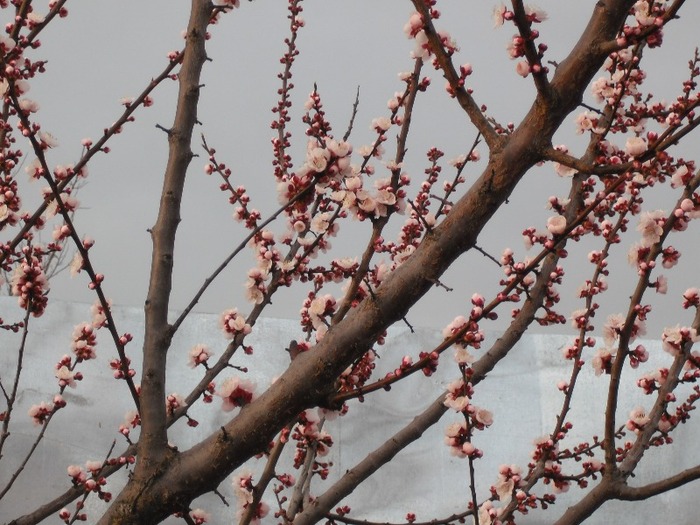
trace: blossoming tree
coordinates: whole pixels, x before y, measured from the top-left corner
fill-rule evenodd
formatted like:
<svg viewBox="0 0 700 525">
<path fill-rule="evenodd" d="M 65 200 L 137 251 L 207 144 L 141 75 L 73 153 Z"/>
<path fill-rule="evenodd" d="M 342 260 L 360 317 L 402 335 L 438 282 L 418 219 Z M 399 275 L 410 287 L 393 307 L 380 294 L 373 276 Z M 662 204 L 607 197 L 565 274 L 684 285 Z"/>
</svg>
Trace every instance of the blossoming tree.
<svg viewBox="0 0 700 525">
<path fill-rule="evenodd" d="M 85 360 L 104 359 L 134 406 L 115 435 L 120 438 L 103 460 L 67 466 L 66 491 L 11 522 L 23 525 L 58 516 L 64 523 L 157 523 L 172 515 L 189 524 L 210 522 L 209 510 L 198 507 L 198 498 L 233 480 L 239 523 L 355 523 L 344 497 L 449 413 L 443 445 L 463 462 L 471 489 L 461 512 L 435 522 L 515 523 L 526 512 L 543 512 L 569 486 L 590 487 L 557 519 L 560 524 L 580 523 L 611 499 L 639 501 L 700 478 L 700 464 L 643 487 L 628 483 L 650 446 L 672 453 L 673 431 L 688 419 L 699 397 L 700 354 L 692 349 L 700 319 L 700 293 L 691 281 L 676 302 L 678 323 L 659 333 L 668 356 L 667 367 L 642 369 L 650 354 L 636 339 L 645 333 L 657 294 L 664 294 L 682 252 L 670 243 L 688 242 L 689 223 L 700 214 L 700 175 L 693 160 L 680 157 L 676 150 L 695 132 L 700 54 L 690 55 L 687 75 L 671 103 L 658 100 L 644 89 L 643 53 L 661 52 L 665 34 L 681 26 L 684 0 L 603 0 L 591 5 L 588 26 L 568 54 L 551 58 L 537 28 L 554 22 L 541 10 L 517 0 L 494 7 L 494 24 L 516 30 L 506 50 L 515 62 L 514 80 L 534 83 L 535 93 L 520 123 L 500 123 L 476 100 L 480 72 L 457 60 L 469 36 L 445 32 L 437 0 L 414 0 L 404 31 L 414 44 L 408 73 L 400 74 L 401 90 L 390 98 L 386 112 L 370 122 L 374 140 L 367 146 L 353 145 L 354 122 L 343 135 L 333 133 L 317 88 L 302 102 L 294 94 L 291 79 L 303 27 L 302 0 L 288 0 L 289 26 L 272 123 L 272 170 L 280 206 L 271 216 L 262 216 L 212 144 L 193 145 L 209 28 L 223 17 L 246 15 L 237 0 L 192 0 L 184 48 L 166 56 L 163 68 L 136 98 L 123 100 L 123 111 L 98 139 L 84 139 L 82 157 L 73 165 L 49 165 L 46 152 L 59 146 L 56 138 L 42 128 L 40 106 L 30 98 L 30 87 L 46 74 L 39 41 L 43 30 L 68 15 L 67 0 L 51 0 L 43 13 L 33 0 L 0 0 L 6 23 L 0 42 L 1 129 L 0 260 L 18 307 L 16 319 L 3 319 L 3 352 L 17 341 L 16 371 L 2 371 L 0 455 L 10 442 L 13 421 L 30 417 L 38 431 L 26 463 L 54 421 L 72 408 L 63 395 L 66 388 L 80 388 Z M 150 279 L 144 315 L 144 340 L 137 343 L 112 314 L 108 281 L 91 259 L 92 241 L 75 227 L 76 191 L 94 157 L 109 153 L 109 142 L 151 104 L 161 84 L 173 80 L 179 87 L 174 123 L 166 131 L 169 150 L 157 220 L 150 231 L 153 245 Z M 533 323 L 546 326 L 566 323 L 569 318 L 575 332 L 561 359 L 570 364 L 570 378 L 560 381 L 561 409 L 547 437 L 533 436 L 532 460 L 526 465 L 503 465 L 486 488 L 474 482 L 480 458 L 493 452 L 476 445 L 498 414 L 471 402 L 475 393 Z M 569 195 L 549 197 L 550 217 L 542 224 L 521 224 L 528 255 L 506 247 L 500 255 L 484 254 L 503 271 L 498 291 L 491 296 L 473 293 L 470 306 L 445 327 L 443 342 L 414 356 L 382 353 L 388 326 L 408 322 L 411 308 L 443 275 L 465 252 L 480 250 L 476 239 L 528 173 L 545 163 L 570 183 Z M 207 280 L 181 315 L 169 313 L 181 200 L 194 149 L 206 152 L 205 173 L 219 177 L 241 231 L 241 243 Z M 455 379 L 417 417 L 347 472 L 334 473 L 334 483 L 309 483 L 326 477 L 333 467 L 321 458 L 334 444 L 323 422 L 357 410 L 399 381 L 428 382 L 438 366 L 452 368 Z M 22 413 L 14 411 L 22 385 L 26 335 L 40 322 L 49 300 L 49 278 L 72 248 L 71 272 L 87 276 L 95 297 L 92 319 L 74 328 L 70 353 L 46 362 L 55 369 L 56 395 Z M 200 343 L 190 350 L 189 364 L 200 381 L 189 393 L 166 391 L 167 353 L 199 298 L 240 252 L 252 248 L 256 261 L 244 281 L 249 305 L 237 305 L 221 313 L 221 337 L 229 341 L 219 353 Z M 473 146 L 446 169 L 439 148 L 429 149 L 424 174 L 405 164 L 413 113 L 426 90 L 437 90 L 427 74 L 444 76 L 446 94 L 474 129 Z M 245 375 L 257 358 L 246 340 L 275 294 L 289 287 L 304 287 L 298 338 L 288 345 L 289 365 L 270 386 L 256 385 Z M 607 394 L 600 439 L 570 443 L 570 407 L 583 375 L 593 375 Z M 181 451 L 169 445 L 170 427 L 179 420 L 198 425 L 189 412 L 194 405 L 212 402 L 229 417 L 223 426 L 191 448 Z M 636 278 L 626 309 L 595 322 L 606 292 L 610 258 L 624 251 Z M 591 273 L 584 283 L 572 282 L 581 304 L 573 313 L 559 311 L 559 288 L 566 285 L 567 252 L 579 243 L 595 244 L 586 261 Z M 329 244 L 351 218 L 366 226 L 364 245 L 354 258 L 334 257 Z M 645 402 L 624 417 L 617 411 L 622 376 L 637 384 Z M 567 122 L 589 139 L 583 152 L 553 145 L 554 134 Z M 45 183 L 42 201 L 30 211 L 21 207 L 26 175 Z M 499 315 L 511 319 L 501 338 L 486 348 L 482 329 Z M 98 498 L 111 503 L 103 516 L 85 516 L 85 499 Z M 0 499 L 11 497 L 22 466 L 0 488 Z M 660 191 L 667 202 L 666 209 L 650 209 L 644 200 Z M 127 468 L 131 473 L 123 486 L 111 487 L 110 476 Z M 292 133 L 297 108 L 307 136 L 302 140 Z M 266 465 L 258 477 L 241 468 L 254 459 Z M 38 230 L 53 227 L 53 242 L 40 244 Z M 98 332 L 111 337 L 111 347 L 96 351 Z M 410 509 L 397 509 L 398 520 L 417 521 Z M 293 159 L 293 143 L 306 144 L 304 158 Z M 129 356 L 141 352 L 140 371 L 132 367 Z M 279 461 L 284 453 L 292 456 L 290 470 Z M 379 374 L 377 356 L 391 365 Z M 592 92 L 594 103 L 583 105 L 584 94 Z"/>
</svg>

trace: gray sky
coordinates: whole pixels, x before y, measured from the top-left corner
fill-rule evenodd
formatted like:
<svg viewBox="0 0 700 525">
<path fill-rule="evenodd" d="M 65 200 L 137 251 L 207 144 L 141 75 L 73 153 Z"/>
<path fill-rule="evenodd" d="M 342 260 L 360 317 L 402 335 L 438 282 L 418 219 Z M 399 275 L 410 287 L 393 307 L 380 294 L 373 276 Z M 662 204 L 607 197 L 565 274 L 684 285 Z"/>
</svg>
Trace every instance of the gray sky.
<svg viewBox="0 0 700 525">
<path fill-rule="evenodd" d="M 82 137 L 96 137 L 119 116 L 121 97 L 134 96 L 167 65 L 166 53 L 182 46 L 181 32 L 187 23 L 188 0 L 120 0 L 69 3 L 70 17 L 52 23 L 37 54 L 48 59 L 48 72 L 34 80 L 30 95 L 43 106 L 38 115 L 44 129 L 58 137 L 61 147 L 49 152 L 49 163 L 58 164 L 77 161 Z M 360 85 L 360 107 L 351 141 L 356 148 L 374 139 L 368 123 L 375 117 L 387 115 L 386 101 L 403 87 L 396 74 L 413 68 L 409 54 L 414 44 L 401 31 L 413 8 L 408 0 L 306 0 L 303 16 L 307 23 L 298 40 L 301 53 L 294 70 L 293 152 L 296 167 L 302 164 L 305 141 L 300 123 L 304 100 L 316 81 L 333 128 L 339 137 L 346 128 L 356 90 Z M 279 61 L 287 34 L 286 1 L 256 0 L 225 16 L 212 30 L 199 114 L 208 142 L 233 171 L 232 183 L 246 185 L 255 205 L 266 214 L 278 206 L 271 166 L 270 125 L 278 84 Z M 98 240 L 91 252 L 96 269 L 106 275 L 105 291 L 115 304 L 141 305 L 145 299 L 151 245 L 147 230 L 155 220 L 167 148 L 166 135 L 154 125 L 171 125 L 177 84 L 170 81 L 156 90 L 154 107 L 137 112 L 137 119 L 109 144 L 113 152 L 91 161 L 88 185 L 80 191 L 81 209 L 76 222 L 81 233 Z M 441 0 L 439 28 L 448 29 L 461 47 L 456 63 L 470 62 L 475 70 L 469 81 L 478 103 L 488 105 L 490 114 L 502 123 L 518 122 L 527 110 L 534 93 L 531 80 L 517 76 L 505 48 L 515 28 L 492 29 L 491 12 L 496 2 Z M 203 174 L 204 157 L 192 160 L 177 247 L 172 308 L 183 308 L 204 280 L 246 233 L 231 217 L 232 209 L 218 187 L 219 181 Z M 418 101 L 405 169 L 417 185 L 427 164 L 424 153 L 433 145 L 445 151 L 444 173 L 450 173 L 447 161 L 466 151 L 476 135 L 459 106 L 445 95 L 442 75 L 426 67 L 434 85 Z M 528 174 L 504 211 L 481 235 L 479 245 L 497 257 L 506 246 L 525 256 L 520 233 L 528 225 L 543 228 L 550 213 L 545 208 L 548 195 L 566 195 L 569 181 L 557 178 L 550 165 Z M 457 315 L 467 313 L 471 294 L 478 291 L 490 299 L 502 272 L 475 251 L 459 260 L 443 280 L 454 292 L 434 289 L 409 316 L 411 324 L 443 327 Z M 694 24 L 700 17 L 700 5 L 691 1 L 682 10 L 683 19 L 671 25 L 661 50 L 648 50 L 644 59 L 650 76 L 645 86 L 661 98 L 675 97 L 698 39 Z M 562 61 L 586 24 L 594 2 L 550 0 L 538 2 L 550 17 L 539 29 L 551 60 Z M 234 306 L 247 312 L 242 285 L 252 258 L 246 253 L 199 302 L 198 310 L 213 313 Z M 601 324 L 607 314 L 622 310 L 636 273 L 626 265 L 626 245 L 615 255 L 626 277 L 616 276 L 598 320 Z M 566 263 L 573 279 L 561 290 L 564 316 L 579 305 L 573 298 L 576 289 L 593 268 L 580 260 L 593 246 L 575 247 Z M 84 274 L 72 280 L 63 274 L 52 283 L 52 297 L 93 303 Z M 295 318 L 307 290 L 302 285 L 279 293 L 266 315 Z M 692 257 L 685 253 L 680 268 L 668 274 L 671 288 L 664 304 L 678 305 L 678 296 L 686 287 L 699 285 L 698 279 L 675 278 L 693 273 Z M 345 255 L 357 254 L 370 228 L 369 223 L 355 223 L 333 243 Z M 556 141 L 568 144 L 574 154 L 581 153 L 586 138 L 574 135 L 573 117 L 562 128 Z M 681 243 L 697 242 L 697 229 L 693 223 Z M 688 321 L 674 318 L 659 320 L 659 325 Z M 501 311 L 502 320 L 489 328 L 501 328 L 509 313 Z M 692 152 L 699 139 L 690 137 L 687 151 Z M 388 141 L 385 161 L 395 147 Z M 30 190 L 38 194 L 42 185 L 36 183 Z M 466 177 L 479 175 L 475 165 Z M 658 205 L 668 210 L 672 199 Z M 196 141 L 192 150 L 202 153 Z"/>
</svg>

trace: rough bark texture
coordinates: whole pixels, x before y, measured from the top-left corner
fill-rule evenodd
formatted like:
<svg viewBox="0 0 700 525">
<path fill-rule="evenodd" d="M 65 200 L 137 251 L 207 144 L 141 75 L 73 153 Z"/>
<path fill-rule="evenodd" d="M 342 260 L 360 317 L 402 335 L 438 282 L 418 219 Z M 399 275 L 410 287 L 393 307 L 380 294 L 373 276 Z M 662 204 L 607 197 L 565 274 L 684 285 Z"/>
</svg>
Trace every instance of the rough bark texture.
<svg viewBox="0 0 700 525">
<path fill-rule="evenodd" d="M 166 470 L 174 452 L 168 447 L 165 402 L 165 376 L 167 353 L 170 344 L 171 330 L 167 317 L 172 283 L 175 237 L 180 218 L 180 208 L 187 169 L 192 158 L 191 143 L 193 127 L 196 123 L 201 71 L 206 60 L 205 37 L 213 7 L 211 0 L 192 0 L 190 19 L 187 30 L 187 42 L 179 74 L 179 93 L 174 124 L 167 133 L 170 146 L 157 221 L 151 232 L 153 243 L 152 267 L 148 294 L 145 306 L 145 338 L 143 352 L 144 357 L 140 399 L 141 433 L 138 448 L 138 461 L 132 479 L 118 496 L 108 512 L 98 523 L 147 523 L 162 520 L 140 515 L 138 511 L 142 498 L 148 501 L 149 486 Z M 159 513 L 164 517 L 175 511 L 171 510 Z M 145 506 L 153 506 L 152 499 Z"/>
</svg>

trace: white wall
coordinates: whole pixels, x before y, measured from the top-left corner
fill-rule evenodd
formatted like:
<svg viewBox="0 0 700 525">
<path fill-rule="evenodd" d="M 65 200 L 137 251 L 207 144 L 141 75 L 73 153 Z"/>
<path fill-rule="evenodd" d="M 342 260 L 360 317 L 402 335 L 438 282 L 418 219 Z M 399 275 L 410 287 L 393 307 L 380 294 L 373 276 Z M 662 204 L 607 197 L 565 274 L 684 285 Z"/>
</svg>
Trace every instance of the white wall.
<svg viewBox="0 0 700 525">
<path fill-rule="evenodd" d="M 534 438 L 550 432 L 563 395 L 555 389 L 557 381 L 569 377 L 568 365 L 561 357 L 560 349 L 569 339 L 564 336 L 533 335 L 524 337 L 508 359 L 478 387 L 473 402 L 494 412 L 495 424 L 475 437 L 474 444 L 486 452 L 477 465 L 478 487 L 482 498 L 496 479 L 499 464 L 518 463 L 525 469 Z M 107 362 L 115 356 L 108 340 L 100 338 L 97 360 L 80 365 L 86 379 L 64 394 L 69 405 L 52 421 L 45 439 L 11 493 L 0 504 L 0 523 L 32 509 L 70 486 L 65 467 L 103 458 L 113 439 L 117 440 L 115 451 L 123 450 L 125 442 L 116 431 L 130 405 L 125 385 L 112 379 Z M 449 413 L 437 425 L 364 484 L 346 501 L 353 509 L 351 516 L 376 521 L 401 521 L 408 510 L 416 513 L 419 521 L 447 516 L 464 508 L 467 495 L 467 462 L 452 457 L 442 439 L 445 426 L 459 418 Z M 349 415 L 325 425 L 336 442 L 329 457 L 336 465 L 335 472 L 345 472 L 428 405 L 455 375 L 456 369 L 446 353 L 438 373 L 430 378 L 416 376 L 396 386 L 390 391 L 370 395 L 362 406 L 353 401 Z M 12 435 L 0 466 L 0 483 L 7 479 L 39 432 L 26 413 L 32 404 L 50 400 L 57 391 L 52 365 L 68 352 L 73 325 L 89 319 L 89 305 L 73 303 L 52 303 L 43 318 L 31 321 L 29 340 L 22 373 L 22 389 L 12 422 Z M 694 513 L 698 489 L 697 483 L 643 503 L 609 503 L 587 522 L 597 524 L 671 521 L 675 524 L 698 523 Z M 256 351 L 252 357 L 237 357 L 235 363 L 249 367 L 259 391 L 286 367 L 289 359 L 283 348 L 300 333 L 294 321 L 262 319 L 248 339 Z M 199 379 L 201 372 L 185 367 L 188 350 L 196 343 L 206 343 L 219 355 L 226 344 L 217 327 L 217 315 L 193 314 L 177 335 L 171 351 L 168 390 L 183 394 Z M 677 430 L 674 445 L 648 452 L 632 484 L 659 479 L 700 462 L 695 420 Z M 574 406 L 572 439 L 590 439 L 593 434 L 601 435 L 606 378 L 594 376 L 589 365 L 578 383 L 580 391 Z M 379 365 L 393 369 L 404 354 L 416 355 L 442 339 L 437 331 L 418 330 L 413 334 L 403 327 L 391 330 Z M 216 398 L 212 405 L 198 405 L 189 413 L 201 422 L 196 430 L 177 423 L 170 440 L 182 450 L 219 426 L 226 418 Z M 133 333 L 130 355 L 134 362 L 143 337 L 141 309 L 135 308 L 114 308 L 119 331 Z M 0 372 L 6 390 L 13 376 L 19 335 L 1 333 Z M 633 385 L 641 370 L 625 372 L 626 382 L 621 394 L 620 418 L 623 423 L 631 407 L 652 404 Z M 519 518 L 518 524 L 552 523 L 582 492 L 574 487 L 552 510 Z M 236 505 L 226 509 L 215 496 L 196 502 L 216 516 L 215 523 L 230 522 Z M 648 369 L 670 363 L 670 356 L 661 350 L 659 342 L 644 342 L 651 355 Z M 14 298 L 0 298 L 0 315 L 6 323 L 19 318 Z M 97 517 L 96 498 L 89 498 L 89 523 Z M 229 482 L 224 484 L 221 491 L 232 500 Z M 119 491 L 114 477 L 108 482 L 114 493 Z M 276 523 L 270 515 L 264 523 Z M 46 522 L 59 523 L 57 517 Z"/>
</svg>

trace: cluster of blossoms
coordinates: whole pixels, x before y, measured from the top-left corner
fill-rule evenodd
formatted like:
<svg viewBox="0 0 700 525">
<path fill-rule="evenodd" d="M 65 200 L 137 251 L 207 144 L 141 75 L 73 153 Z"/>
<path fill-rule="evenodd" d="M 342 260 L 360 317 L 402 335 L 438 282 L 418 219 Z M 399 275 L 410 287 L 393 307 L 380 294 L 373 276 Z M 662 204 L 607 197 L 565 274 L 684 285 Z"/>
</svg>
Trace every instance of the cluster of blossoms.
<svg viewBox="0 0 700 525">
<path fill-rule="evenodd" d="M 497 294 L 496 298 L 499 303 L 507 302 L 518 303 L 523 297 L 528 295 L 531 288 L 535 283 L 535 277 L 540 270 L 541 262 L 535 264 L 528 258 L 522 261 L 516 262 L 511 249 L 506 247 L 500 259 L 501 266 L 506 278 L 499 281 L 500 285 L 507 288 Z M 555 310 L 555 305 L 559 302 L 560 298 L 557 286 L 563 281 L 564 271 L 561 265 L 556 265 L 548 274 L 542 307 L 543 313 L 534 319 L 542 326 L 566 323 L 566 319 Z M 555 242 L 545 234 L 536 234 L 534 229 L 530 228 L 522 233 L 526 239 L 543 244 L 545 250 L 552 250 Z M 515 319 L 520 312 L 520 308 L 513 308 L 510 315 Z M 497 314 L 492 310 L 488 313 L 487 318 L 492 319 L 497 318 Z M 567 256 L 564 250 L 559 250 L 559 254 L 563 257 Z M 531 248 L 531 243 L 526 245 Z"/>
<path fill-rule="evenodd" d="M 105 466 L 102 461 L 87 461 L 86 466 L 84 471 L 79 465 L 70 465 L 67 469 L 68 474 L 72 482 L 74 487 L 81 487 L 86 493 L 93 492 L 97 494 L 99 498 L 106 502 L 110 501 L 112 497 L 111 493 L 104 491 L 103 488 L 107 482 L 106 478 L 100 474 Z"/>
<path fill-rule="evenodd" d="M 491 488 L 492 492 L 498 497 L 498 500 L 506 504 L 511 500 L 515 489 L 519 487 L 522 479 L 520 466 L 515 465 L 501 465 L 499 468 L 499 474 L 496 484 Z"/>
<path fill-rule="evenodd" d="M 12 294 L 17 297 L 20 307 L 24 309 L 28 309 L 34 317 L 39 317 L 44 313 L 47 303 L 47 295 L 49 287 L 41 262 L 37 257 L 29 257 L 28 260 L 23 261 L 16 266 L 12 277 L 11 286 Z"/>
<path fill-rule="evenodd" d="M 372 349 L 363 355 L 361 359 L 351 366 L 346 369 L 341 375 L 339 379 L 339 385 L 338 392 L 350 392 L 361 388 L 370 378 L 375 368 L 376 352 Z M 359 399 L 362 400 L 361 396 Z"/>
<path fill-rule="evenodd" d="M 254 502 L 253 490 L 254 488 L 252 473 L 246 470 L 244 470 L 233 477 L 232 482 L 233 490 L 237 500 L 237 519 L 239 522 L 247 510 Z M 250 521 L 251 525 L 259 525 L 261 519 L 268 515 L 270 508 L 268 504 L 262 501 L 257 504 L 257 506 Z"/>
<path fill-rule="evenodd" d="M 215 393 L 222 398 L 222 410 L 228 412 L 234 409 L 248 404 L 253 400 L 254 396 L 255 386 L 251 381 L 235 376 L 227 378 L 223 381 Z"/>
<path fill-rule="evenodd" d="M 305 330 L 309 333 L 315 332 L 317 341 L 322 339 L 329 327 L 329 321 L 326 319 L 334 314 L 337 306 L 335 298 L 331 294 L 326 294 L 322 296 L 316 297 L 314 293 L 310 292 L 301 309 L 301 323 Z"/>
<path fill-rule="evenodd" d="M 457 172 L 453 180 L 443 182 L 443 197 L 438 199 L 440 203 L 437 210 L 431 212 L 431 205 L 435 197 L 432 193 L 442 171 L 442 167 L 438 162 L 445 154 L 437 148 L 433 147 L 426 154 L 430 164 L 425 170 L 426 177 L 421 184 L 416 195 L 409 203 L 409 215 L 401 229 L 397 242 L 389 242 L 380 247 L 381 251 L 390 253 L 393 263 L 392 270 L 404 263 L 415 251 L 419 245 L 425 232 L 430 231 L 434 228 L 440 216 L 448 214 L 451 209 L 449 198 L 459 185 L 465 182 L 462 172 L 468 162 L 478 162 L 480 158 L 479 153 L 473 147 L 468 154 L 459 156 L 450 162 Z M 411 183 L 407 173 L 400 172 L 398 177 L 399 187 L 403 188 Z M 396 171 L 400 171 L 400 166 L 395 166 Z"/>
<path fill-rule="evenodd" d="M 648 395 L 659 389 L 667 380 L 669 372 L 668 368 L 660 368 L 652 372 L 642 375 L 637 381 L 637 385 Z"/>
<path fill-rule="evenodd" d="M 471 442 L 471 436 L 466 421 L 463 421 L 450 424 L 446 429 L 445 434 L 445 442 L 450 448 L 451 455 L 461 458 L 467 457 L 478 458 L 482 456 L 483 452 L 475 447 Z"/>
<path fill-rule="evenodd" d="M 502 512 L 502 509 L 494 507 L 493 502 L 487 499 L 479 508 L 479 524 L 488 525 L 501 525 L 502 522 L 498 519 Z"/>
<path fill-rule="evenodd" d="M 484 339 L 484 332 L 479 328 L 478 321 L 484 317 L 483 308 L 485 303 L 483 296 L 475 293 L 472 297 L 472 308 L 469 319 L 463 316 L 458 316 L 443 329 L 443 337 L 447 339 L 460 334 L 454 343 L 458 349 L 455 358 L 459 364 L 468 364 L 472 359 L 465 348 L 471 347 L 475 349 L 479 349 Z"/>
<path fill-rule="evenodd" d="M 675 327 L 668 327 L 663 330 L 662 337 L 662 345 L 664 350 L 674 356 L 683 355 L 685 344 L 697 342 L 700 339 L 695 328 L 685 327 L 680 327 L 680 325 L 676 325 Z"/>
<path fill-rule="evenodd" d="M 78 362 L 96 358 L 95 347 L 97 343 L 96 336 L 93 326 L 87 323 L 81 323 L 75 327 L 72 336 L 72 342 L 71 347 L 76 357 Z"/>
<path fill-rule="evenodd" d="M 82 374 L 71 369 L 72 359 L 66 354 L 55 366 L 56 371 L 55 376 L 58 380 L 59 386 L 62 390 L 66 387 L 76 388 L 76 381 L 79 381 L 83 379 Z"/>
<path fill-rule="evenodd" d="M 445 433 L 445 442 L 450 448 L 451 453 L 458 457 L 467 457 L 476 458 L 481 457 L 482 451 L 474 447 L 471 441 L 474 431 L 484 429 L 493 423 L 493 415 L 490 411 L 473 405 L 470 400 L 473 390 L 470 383 L 465 383 L 463 379 L 459 379 L 449 384 L 443 405 L 465 415 L 464 421 L 454 423 L 448 426 Z"/>
<path fill-rule="evenodd" d="M 233 339 L 240 334 L 245 335 L 249 335 L 252 329 L 250 325 L 246 323 L 245 317 L 239 313 L 237 309 L 235 308 L 224 311 L 221 315 L 219 324 L 224 333 L 226 338 Z"/>
<path fill-rule="evenodd" d="M 66 402 L 60 394 L 54 396 L 52 405 L 45 402 L 43 402 L 34 405 L 29 409 L 28 414 L 36 426 L 43 425 L 53 413 L 66 406 Z"/>
<path fill-rule="evenodd" d="M 13 179 L 7 177 L 0 180 L 0 232 L 8 226 L 12 226 L 16 225 L 20 218 L 18 214 L 21 207 L 21 200 L 17 193 L 17 182 Z"/>
<path fill-rule="evenodd" d="M 113 377 L 116 379 L 123 379 L 135 377 L 136 371 L 130 367 L 131 362 L 130 358 L 126 357 L 123 359 L 116 359 L 110 360 L 109 366 L 113 371 Z M 120 344 L 126 344 L 122 341 L 130 341 L 131 337 L 128 333 L 120 339 Z"/>
<path fill-rule="evenodd" d="M 508 54 L 511 59 L 515 59 L 525 57 L 528 55 L 526 48 L 529 44 L 534 47 L 534 42 L 539 36 L 539 32 L 531 28 L 532 24 L 540 23 L 544 21 L 548 18 L 547 13 L 538 7 L 531 5 L 524 6 L 526 23 L 529 25 L 527 31 L 520 30 L 518 34 L 513 36 L 507 47 Z M 547 48 L 546 44 L 541 43 L 537 45 L 536 55 L 530 55 L 527 60 L 521 60 L 516 63 L 516 71 L 520 76 L 524 77 L 528 76 L 531 72 L 535 74 L 543 73 L 547 73 L 548 69 L 542 66 L 542 59 Z M 493 21 L 496 28 L 503 26 L 505 22 L 510 21 L 515 22 L 515 13 L 507 9 L 505 5 L 500 4 L 493 10 Z"/>
<path fill-rule="evenodd" d="M 459 412 L 465 412 L 471 408 L 473 411 L 473 407 L 470 404 L 470 398 L 473 394 L 473 389 L 470 383 L 464 383 L 463 379 L 459 379 L 449 384 L 447 388 L 447 392 L 443 404 L 447 407 Z"/>
<path fill-rule="evenodd" d="M 309 450 L 313 450 L 316 456 L 324 457 L 328 454 L 333 443 L 331 435 L 321 429 L 323 422 L 317 410 L 309 409 L 300 414 L 299 421 L 292 432 L 291 436 L 296 442 L 296 448 L 294 458 L 294 467 L 299 468 L 304 464 Z M 324 480 L 328 473 L 327 464 L 316 462 L 315 466 L 318 470 L 319 474 Z M 325 412 L 324 418 L 329 416 L 336 417 L 329 412 Z"/>
<path fill-rule="evenodd" d="M 603 68 L 609 72 L 609 76 L 600 77 L 591 84 L 591 92 L 597 102 L 603 102 L 613 106 L 617 105 L 622 94 L 635 96 L 638 92 L 638 88 L 643 82 L 646 76 L 644 72 L 636 66 L 638 61 L 634 55 L 631 48 L 625 48 L 611 55 L 606 61 Z"/>
<path fill-rule="evenodd" d="M 182 396 L 176 393 L 172 393 L 166 396 L 166 411 L 169 416 L 172 416 L 175 411 L 180 408 L 187 406 L 187 404 Z"/>
<path fill-rule="evenodd" d="M 434 51 L 425 30 L 425 21 L 420 13 L 414 11 L 409 18 L 409 20 L 404 27 L 404 32 L 408 38 L 415 40 L 415 47 L 411 54 L 413 58 L 420 58 L 427 61 L 434 56 Z M 441 45 L 447 54 L 451 55 L 459 50 L 457 44 L 447 31 L 438 31 L 437 33 Z M 430 13 L 431 19 L 435 20 L 440 17 L 440 13 L 437 9 L 431 8 Z M 437 62 L 433 63 L 437 68 Z"/>
<path fill-rule="evenodd" d="M 571 428 L 571 424 L 567 423 L 563 428 L 556 441 L 547 436 L 540 437 L 534 441 L 535 447 L 531 455 L 534 462 L 542 462 L 544 469 L 544 482 L 553 485 L 553 489 L 555 493 L 567 492 L 570 487 L 571 481 L 563 477 L 561 461 L 559 457 L 559 442 L 564 436 L 566 431 Z"/>
<path fill-rule="evenodd" d="M 493 423 L 493 414 L 489 411 L 474 405 L 470 401 L 469 397 L 473 392 L 469 384 L 465 385 L 462 378 L 451 383 L 448 387 L 444 403 L 448 407 L 468 415 L 473 429 L 482 430 Z"/>
<path fill-rule="evenodd" d="M 321 140 L 313 138 L 307 142 L 306 156 L 304 165 L 291 175 L 283 175 L 278 181 L 278 193 L 280 202 L 284 204 L 297 197 L 301 192 L 307 192 L 307 197 L 299 199 L 292 208 L 297 215 L 293 217 L 303 222 L 306 217 L 308 221 L 307 205 L 313 199 L 314 193 L 307 190 L 313 185 L 316 192 L 321 193 L 327 189 L 334 190 L 340 190 L 342 181 L 353 178 L 353 170 L 350 163 L 350 158 L 352 151 L 352 146 L 346 142 L 338 142 L 329 137 L 325 137 Z M 301 225 L 296 224 L 296 219 L 293 226 L 296 231 L 301 230 Z"/>
</svg>

